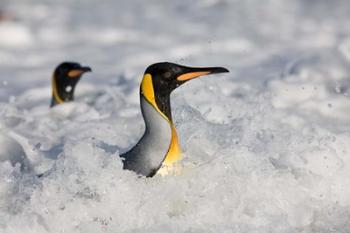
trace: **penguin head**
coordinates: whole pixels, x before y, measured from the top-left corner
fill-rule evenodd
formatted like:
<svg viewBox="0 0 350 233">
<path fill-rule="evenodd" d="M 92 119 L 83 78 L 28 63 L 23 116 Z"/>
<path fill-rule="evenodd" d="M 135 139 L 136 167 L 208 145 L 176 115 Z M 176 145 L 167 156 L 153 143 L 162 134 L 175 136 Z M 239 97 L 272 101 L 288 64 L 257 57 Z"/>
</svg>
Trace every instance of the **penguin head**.
<svg viewBox="0 0 350 233">
<path fill-rule="evenodd" d="M 52 87 L 53 96 L 52 97 L 51 107 L 57 104 L 74 100 L 74 92 L 76 85 L 84 73 L 92 71 L 90 67 L 82 66 L 78 63 L 74 62 L 63 62 L 56 68 L 53 74 Z"/>
<path fill-rule="evenodd" d="M 189 67 L 167 62 L 157 63 L 149 66 L 146 70 L 142 81 L 141 88 L 141 94 L 154 106 L 170 120 L 171 120 L 170 99 L 170 95 L 175 89 L 188 81 L 204 75 L 219 73 L 229 72 L 226 68 L 220 67 Z"/>
</svg>

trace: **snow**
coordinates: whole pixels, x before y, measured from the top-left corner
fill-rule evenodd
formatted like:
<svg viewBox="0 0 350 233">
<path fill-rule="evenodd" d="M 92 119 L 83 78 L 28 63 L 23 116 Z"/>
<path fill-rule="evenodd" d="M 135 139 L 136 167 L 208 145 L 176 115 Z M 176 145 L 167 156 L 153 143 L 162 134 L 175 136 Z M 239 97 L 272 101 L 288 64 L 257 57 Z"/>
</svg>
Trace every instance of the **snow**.
<svg viewBox="0 0 350 233">
<path fill-rule="evenodd" d="M 16 17 L 0 24 L 0 233 L 32 232 L 221 232 L 260 233 L 333 232 L 350 233 L 350 117 L 350 65 L 350 4 L 345 0 L 326 1 L 234 0 L 126 1 L 10 0 L 0 4 L 1 8 Z M 173 117 L 175 121 L 184 155 L 182 175 L 148 179 L 122 169 L 122 163 L 118 155 L 134 145 L 140 137 L 144 128 L 139 108 L 139 85 L 143 72 L 148 65 L 162 60 L 193 66 L 222 66 L 230 69 L 231 73 L 205 77 L 189 82 L 172 94 Z M 50 83 L 53 70 L 63 60 L 77 61 L 92 67 L 93 73 L 84 75 L 76 88 L 76 101 L 49 109 L 51 87 Z M 27 164 L 28 169 L 21 169 L 21 164 Z M 42 174 L 43 178 L 37 178 L 35 174 Z M 4 161 L 9 155 L 12 161 Z"/>
</svg>

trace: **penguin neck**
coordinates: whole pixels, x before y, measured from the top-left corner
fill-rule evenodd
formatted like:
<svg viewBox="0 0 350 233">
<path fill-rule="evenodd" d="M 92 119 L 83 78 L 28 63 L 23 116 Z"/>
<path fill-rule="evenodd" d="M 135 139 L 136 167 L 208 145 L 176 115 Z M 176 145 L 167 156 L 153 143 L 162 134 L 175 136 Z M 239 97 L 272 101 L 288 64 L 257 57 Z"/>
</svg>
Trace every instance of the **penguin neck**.
<svg viewBox="0 0 350 233">
<path fill-rule="evenodd" d="M 146 130 L 148 130 L 151 126 L 152 128 L 152 124 L 157 123 L 152 121 L 153 120 L 153 116 L 148 113 L 148 111 L 145 111 L 145 104 L 149 104 L 161 117 L 162 119 L 166 121 L 170 128 L 172 128 L 173 127 L 171 111 L 170 102 L 170 98 L 169 101 L 168 111 L 166 112 L 162 111 L 155 102 L 156 101 L 149 101 L 146 97 L 141 94 L 140 97 L 141 108 L 142 114 L 143 117 L 146 125 Z"/>
<path fill-rule="evenodd" d="M 161 99 L 162 103 L 160 105 L 154 101 L 151 102 L 145 97 L 141 93 L 140 97 L 140 101 L 141 103 L 144 101 L 152 106 L 157 112 L 157 113 L 161 115 L 164 120 L 168 123 L 171 130 L 166 129 L 159 135 L 163 135 L 163 133 L 171 134 L 171 140 L 168 151 L 164 158 L 163 165 L 167 166 L 171 165 L 177 161 L 181 159 L 181 151 L 178 138 L 176 129 L 174 123 L 173 125 L 171 110 L 170 99 L 170 95 Z M 152 116 L 148 116 L 146 111 L 143 110 L 143 106 L 141 105 L 142 114 L 145 122 L 146 127 L 146 131 L 152 132 L 152 126 L 159 123 L 152 121 Z M 160 143 L 162 139 L 160 137 L 159 141 Z M 159 131 L 159 127 L 158 128 Z"/>
<path fill-rule="evenodd" d="M 58 80 L 57 78 L 53 77 L 52 80 L 52 94 L 51 107 L 66 102 L 75 100 L 74 99 L 74 93 L 75 85 L 73 84 L 69 84 L 68 82 L 62 81 L 63 79 Z M 69 89 L 68 91 L 66 90 Z"/>
<path fill-rule="evenodd" d="M 145 74 L 140 87 L 140 105 L 146 128 L 143 136 L 135 146 L 126 153 L 121 155 L 122 158 L 125 158 L 123 167 L 126 169 L 133 170 L 138 173 L 147 176 L 152 176 L 158 172 L 161 172 L 162 168 L 164 167 L 168 168 L 177 161 L 181 159 L 181 151 L 178 142 L 177 134 L 174 126 L 172 122 L 170 102 L 170 92 L 167 98 L 158 98 L 163 96 L 159 95 L 159 91 L 155 92 L 153 87 L 152 76 L 149 74 Z"/>
<path fill-rule="evenodd" d="M 170 94 L 163 96 L 158 96 L 157 100 L 155 100 L 158 110 L 167 120 L 172 126 L 173 124 L 172 120 L 171 105 L 170 98 Z"/>
</svg>

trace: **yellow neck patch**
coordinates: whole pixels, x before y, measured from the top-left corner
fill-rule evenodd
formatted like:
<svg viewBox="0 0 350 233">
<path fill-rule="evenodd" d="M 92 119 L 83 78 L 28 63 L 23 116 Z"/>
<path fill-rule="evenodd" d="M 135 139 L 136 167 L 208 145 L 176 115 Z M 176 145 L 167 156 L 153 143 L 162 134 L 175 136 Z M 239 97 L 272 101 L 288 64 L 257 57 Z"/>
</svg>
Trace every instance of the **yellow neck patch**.
<svg viewBox="0 0 350 233">
<path fill-rule="evenodd" d="M 64 103 L 64 99 L 63 101 L 58 94 L 58 92 L 56 84 L 55 77 L 53 77 L 52 80 L 52 91 L 53 97 L 57 105 L 58 104 Z"/>
<path fill-rule="evenodd" d="M 165 159 L 163 162 L 163 165 L 168 166 L 182 159 L 181 153 L 181 149 L 179 145 L 179 142 L 176 130 L 174 125 L 172 124 L 171 123 L 172 133 L 172 140 L 170 145 L 169 150 Z"/>
<path fill-rule="evenodd" d="M 152 80 L 152 76 L 149 74 L 145 74 L 142 81 L 141 86 L 141 93 L 147 100 L 156 110 L 164 118 L 168 121 L 171 127 L 172 133 L 172 138 L 170 146 L 167 154 L 164 161 L 163 162 L 163 166 L 170 166 L 181 159 L 181 151 L 178 138 L 175 127 L 168 117 L 159 109 L 156 103 L 155 98 L 154 89 Z M 159 173 L 162 174 L 162 172 Z"/>
<path fill-rule="evenodd" d="M 172 132 L 172 140 L 170 145 L 169 150 L 163 162 L 161 168 L 156 173 L 162 176 L 171 175 L 180 175 L 182 172 L 182 164 L 177 162 L 182 159 L 182 154 L 181 149 L 179 145 L 178 138 L 176 131 L 176 130 L 173 124 L 171 124 Z"/>
<path fill-rule="evenodd" d="M 158 107 L 155 100 L 154 88 L 153 87 L 152 76 L 149 74 L 145 74 L 142 81 L 141 86 L 141 92 L 143 95 L 147 100 L 157 111 L 160 115 L 161 114 L 169 123 L 170 121 L 166 115 L 162 112 L 161 111 Z"/>
</svg>

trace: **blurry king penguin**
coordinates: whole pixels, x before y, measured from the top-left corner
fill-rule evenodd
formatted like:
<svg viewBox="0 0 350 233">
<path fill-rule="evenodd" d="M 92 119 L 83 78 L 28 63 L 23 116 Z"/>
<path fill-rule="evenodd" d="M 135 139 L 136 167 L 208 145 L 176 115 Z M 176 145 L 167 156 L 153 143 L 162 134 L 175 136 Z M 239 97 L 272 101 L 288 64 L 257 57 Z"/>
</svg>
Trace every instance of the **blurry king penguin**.
<svg viewBox="0 0 350 233">
<path fill-rule="evenodd" d="M 77 63 L 71 62 L 64 62 L 59 65 L 55 70 L 53 75 L 52 84 L 52 90 L 53 94 L 52 96 L 51 107 L 58 104 L 68 101 L 72 101 L 74 96 L 74 90 L 77 83 L 82 75 L 86 72 L 92 71 L 90 67 L 84 67 Z M 24 172 L 28 172 L 32 171 L 32 167 L 21 144 L 13 137 L 14 133 L 8 131 L 8 129 L 2 129 L 0 123 L 0 163 L 7 161 L 9 161 L 13 167 L 19 163 L 20 170 Z M 38 177 L 42 177 L 41 173 Z"/>
<path fill-rule="evenodd" d="M 92 71 L 90 67 L 81 66 L 79 63 L 71 62 L 63 62 L 56 68 L 53 74 L 52 83 L 52 94 L 51 107 L 65 102 L 74 101 L 74 91 L 77 84 L 81 77 L 84 73 Z"/>
<path fill-rule="evenodd" d="M 122 154 L 124 169 L 132 170 L 139 174 L 147 177 L 151 177 L 158 173 L 163 175 L 171 172 L 175 167 L 176 162 L 181 159 L 181 151 L 179 145 L 177 133 L 172 118 L 170 100 L 170 96 L 171 92 L 184 83 L 200 76 L 218 73 L 230 72 L 226 69 L 221 67 L 206 67 L 200 68 L 188 67 L 172 63 L 157 63 L 150 66 L 146 69 L 140 88 L 140 102 L 142 114 L 144 119 L 146 128 L 144 134 L 136 145 L 130 150 L 124 154 Z"/>
</svg>

